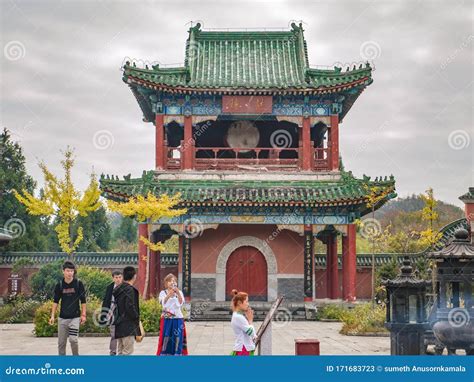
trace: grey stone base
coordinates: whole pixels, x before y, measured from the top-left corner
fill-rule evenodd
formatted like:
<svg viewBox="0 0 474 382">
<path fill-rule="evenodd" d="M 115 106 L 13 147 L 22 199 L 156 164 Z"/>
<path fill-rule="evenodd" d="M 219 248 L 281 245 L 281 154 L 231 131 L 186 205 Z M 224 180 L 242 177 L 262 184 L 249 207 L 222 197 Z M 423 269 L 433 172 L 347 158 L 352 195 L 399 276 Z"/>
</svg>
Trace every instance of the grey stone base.
<svg viewBox="0 0 474 382">
<path fill-rule="evenodd" d="M 192 301 L 200 301 L 198 300 L 207 301 L 215 301 L 216 291 L 216 280 L 213 278 L 206 278 L 192 277 L 191 284 L 191 297 Z"/>
<path fill-rule="evenodd" d="M 303 278 L 278 278 L 277 283 L 278 281 L 278 294 L 279 296 L 283 295 L 287 301 L 303 301 L 304 297 L 304 291 Z"/>
</svg>

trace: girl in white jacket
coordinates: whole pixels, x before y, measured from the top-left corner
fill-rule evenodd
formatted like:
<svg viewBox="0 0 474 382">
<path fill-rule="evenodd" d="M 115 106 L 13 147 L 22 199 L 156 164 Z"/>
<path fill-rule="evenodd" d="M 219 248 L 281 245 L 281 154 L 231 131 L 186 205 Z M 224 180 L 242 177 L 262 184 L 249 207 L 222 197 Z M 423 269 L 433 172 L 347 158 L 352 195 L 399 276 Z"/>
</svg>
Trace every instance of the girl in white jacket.
<svg viewBox="0 0 474 382">
<path fill-rule="evenodd" d="M 231 323 L 235 338 L 235 342 L 232 355 L 240 356 L 243 355 L 254 355 L 255 347 L 256 332 L 254 326 L 252 325 L 253 321 L 253 310 L 249 307 L 248 294 L 244 292 L 239 292 L 235 289 L 231 292 L 234 296 L 232 300 L 232 307 L 233 313 Z"/>
</svg>

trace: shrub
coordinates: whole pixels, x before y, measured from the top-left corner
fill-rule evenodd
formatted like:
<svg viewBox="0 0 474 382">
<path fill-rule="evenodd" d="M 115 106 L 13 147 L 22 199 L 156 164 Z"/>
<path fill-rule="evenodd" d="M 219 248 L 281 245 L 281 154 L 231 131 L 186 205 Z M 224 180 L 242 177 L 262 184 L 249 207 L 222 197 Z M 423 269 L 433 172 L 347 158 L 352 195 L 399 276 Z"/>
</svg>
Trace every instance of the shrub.
<svg viewBox="0 0 474 382">
<path fill-rule="evenodd" d="M 52 299 L 53 297 L 55 285 L 62 279 L 63 275 L 62 270 L 62 266 L 63 260 L 57 260 L 53 262 L 45 265 L 40 268 L 31 278 L 31 289 L 33 292 L 33 296 L 38 297 L 43 297 L 46 299 Z"/>
<path fill-rule="evenodd" d="M 5 305 L 0 307 L 0 323 L 21 323 L 32 322 L 35 314 L 36 309 L 41 305 L 41 301 L 39 301 L 32 299 L 27 299 L 20 295 L 11 300 Z"/>
<path fill-rule="evenodd" d="M 156 299 L 151 299 L 147 300 L 140 300 L 140 313 L 141 319 L 144 329 L 146 333 L 155 332 L 159 332 L 160 320 L 162 309 L 162 307 Z"/>
<path fill-rule="evenodd" d="M 57 325 L 49 325 L 49 320 L 53 303 L 52 301 L 48 301 L 42 305 L 36 310 L 34 320 L 34 334 L 38 337 L 50 337 L 57 333 Z M 56 313 L 56 321 L 58 315 Z"/>
<path fill-rule="evenodd" d="M 342 320 L 342 316 L 346 313 L 346 309 L 343 307 L 339 305 L 333 304 L 327 304 L 329 305 L 324 305 L 320 307 L 318 307 L 316 315 L 316 320 L 328 319 L 341 321 Z"/>
<path fill-rule="evenodd" d="M 91 295 L 101 299 L 105 296 L 105 292 L 107 287 L 112 281 L 111 274 L 101 269 L 88 266 L 78 266 L 77 276 L 83 283 L 87 292 L 87 295 Z"/>
<path fill-rule="evenodd" d="M 352 334 L 354 335 L 375 332 L 386 332 L 387 330 L 384 326 L 386 316 L 385 305 L 377 305 L 374 309 L 370 303 L 357 305 L 354 309 L 349 310 L 342 316 L 343 326 L 340 332 L 342 334 Z"/>
</svg>

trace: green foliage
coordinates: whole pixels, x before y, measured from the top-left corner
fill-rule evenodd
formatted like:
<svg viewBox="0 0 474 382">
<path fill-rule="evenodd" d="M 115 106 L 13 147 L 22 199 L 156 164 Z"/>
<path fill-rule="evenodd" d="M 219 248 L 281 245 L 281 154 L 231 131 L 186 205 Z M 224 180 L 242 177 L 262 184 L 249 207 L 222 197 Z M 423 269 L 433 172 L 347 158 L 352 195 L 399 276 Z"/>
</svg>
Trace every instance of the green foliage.
<svg viewBox="0 0 474 382">
<path fill-rule="evenodd" d="M 36 184 L 32 177 L 26 173 L 25 158 L 21 147 L 17 142 L 13 142 L 9 131 L 5 128 L 0 135 L 0 226 L 12 230 L 16 236 L 8 245 L 0 248 L 0 251 L 48 251 L 49 237 L 54 234 L 46 222 L 37 216 L 32 216 L 27 213 L 26 209 L 15 197 L 12 190 L 17 189 L 25 189 L 31 193 L 35 191 Z"/>
<path fill-rule="evenodd" d="M 87 296 L 91 295 L 101 299 L 105 296 L 105 292 L 108 285 L 113 281 L 110 273 L 95 267 L 87 266 L 78 266 L 77 276 L 83 283 L 87 292 Z"/>
<path fill-rule="evenodd" d="M 162 307 L 156 299 L 152 299 L 144 300 L 140 299 L 140 313 L 141 319 L 144 329 L 146 333 L 155 332 L 159 332 L 160 319 L 162 310 Z"/>
<path fill-rule="evenodd" d="M 106 251 L 110 249 L 111 233 L 110 225 L 106 214 L 106 210 L 104 206 L 100 207 L 95 211 L 90 212 L 87 216 L 78 216 L 76 221 L 75 228 L 82 227 L 84 239 L 78 246 L 77 252 L 89 252 Z"/>
<path fill-rule="evenodd" d="M 393 256 L 389 262 L 382 265 L 377 268 L 376 272 L 375 293 L 375 297 L 376 301 L 384 302 L 386 299 L 386 290 L 382 283 L 384 280 L 393 279 L 398 275 L 399 271 L 399 267 L 395 256 Z"/>
<path fill-rule="evenodd" d="M 369 303 L 365 303 L 356 306 L 356 307 L 348 311 L 342 316 L 343 326 L 340 332 L 342 334 L 350 334 L 354 335 L 367 333 L 380 332 L 386 332 L 387 330 L 384 326 L 386 316 L 385 305 L 377 305 L 374 307 Z"/>
<path fill-rule="evenodd" d="M 136 221 L 132 218 L 128 217 L 122 217 L 120 214 L 120 223 L 115 233 L 116 239 L 124 241 L 130 243 L 136 242 L 137 238 L 137 225 Z"/>
<path fill-rule="evenodd" d="M 48 301 L 42 305 L 36 310 L 34 320 L 34 334 L 38 337 L 52 337 L 57 331 L 57 325 L 50 325 L 48 321 L 51 315 L 51 311 L 53 303 L 52 301 Z M 56 313 L 56 321 L 58 316 L 58 313 Z"/>
<path fill-rule="evenodd" d="M 343 306 L 334 304 L 327 304 L 329 305 L 324 305 L 320 307 L 318 307 L 316 315 L 316 320 L 324 320 L 324 319 L 341 321 L 343 316 L 346 312 L 347 311 Z"/>
<path fill-rule="evenodd" d="M 0 307 L 0 323 L 6 323 L 10 324 L 15 323 L 21 323 L 32 322 L 35 314 L 36 309 L 40 306 L 42 302 L 37 300 L 32 299 L 28 299 L 21 295 L 19 295 L 14 298 L 9 300 L 8 303 Z"/>
<path fill-rule="evenodd" d="M 146 333 L 155 333 L 159 332 L 159 322 L 161 314 L 161 306 L 155 299 L 145 300 L 140 299 L 140 317 Z M 90 296 L 87 300 L 87 318 L 85 323 L 80 326 L 80 333 L 108 333 L 109 329 L 107 326 L 99 325 L 98 320 L 101 310 L 102 301 L 94 296 Z M 48 325 L 52 307 L 52 301 L 48 301 L 39 307 L 36 311 L 34 322 L 34 332 L 37 337 L 49 337 L 54 336 L 57 332 L 57 317 L 54 325 Z"/>
<path fill-rule="evenodd" d="M 58 260 L 43 266 L 31 277 L 31 289 L 33 292 L 33 296 L 37 297 L 40 296 L 45 296 L 46 299 L 52 299 L 53 297 L 55 285 L 61 280 L 63 276 L 62 269 L 63 260 L 59 259 Z"/>
</svg>

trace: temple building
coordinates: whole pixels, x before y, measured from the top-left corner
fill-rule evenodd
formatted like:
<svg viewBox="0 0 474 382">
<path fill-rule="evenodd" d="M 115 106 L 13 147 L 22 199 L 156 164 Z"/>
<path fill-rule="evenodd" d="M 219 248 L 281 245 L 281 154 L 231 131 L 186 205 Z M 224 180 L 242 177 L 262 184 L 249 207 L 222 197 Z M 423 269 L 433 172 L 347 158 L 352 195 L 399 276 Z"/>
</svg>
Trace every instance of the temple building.
<svg viewBox="0 0 474 382">
<path fill-rule="evenodd" d="M 350 109 L 363 90 L 372 83 L 372 67 L 366 63 L 347 68 L 318 69 L 309 67 L 307 46 L 301 25 L 292 24 L 289 31 L 206 31 L 198 24 L 189 29 L 183 66 L 140 65 L 128 60 L 123 67 L 123 80 L 129 87 L 143 114 L 143 120 L 155 130 L 155 166 L 139 178 L 102 176 L 100 182 L 103 197 L 123 202 L 132 196 L 151 192 L 157 195 L 180 193 L 186 214 L 176 218 L 139 223 L 139 233 L 155 242 L 167 240 L 172 235 L 179 235 L 179 282 L 187 301 L 225 301 L 230 299 L 232 289 L 247 291 L 252 301 L 271 301 L 284 294 L 289 301 L 310 301 L 323 297 L 352 301 L 356 300 L 356 228 L 354 221 L 372 210 L 368 205 L 369 193 L 381 196 L 373 209 L 377 209 L 396 195 L 394 176 L 373 179 L 366 176 L 358 179 L 340 165 L 339 136 L 344 133 L 343 123 Z M 139 242 L 138 283 L 140 292 L 148 297 L 158 294 L 162 277 L 160 253 L 150 251 Z M 316 239 L 326 245 L 325 296 L 316 295 L 314 245 Z M 337 236 L 342 236 L 342 257 L 338 259 Z M 348 120 L 346 129 L 355 129 Z"/>
</svg>

